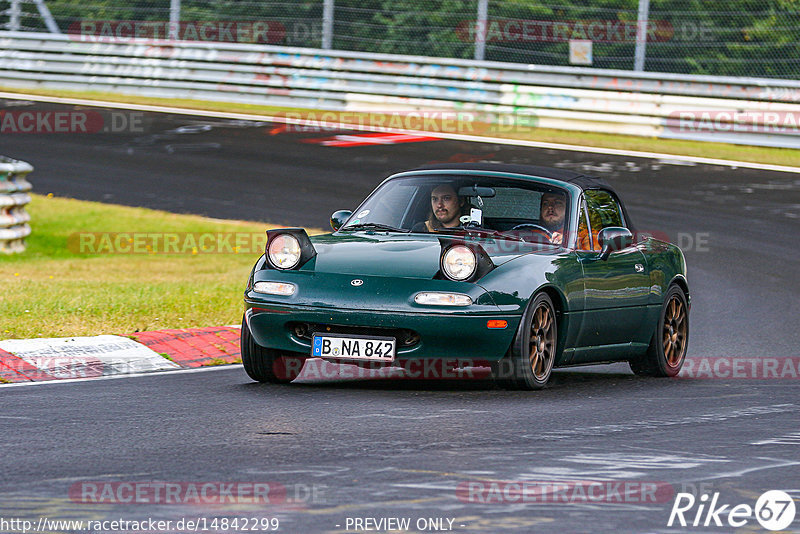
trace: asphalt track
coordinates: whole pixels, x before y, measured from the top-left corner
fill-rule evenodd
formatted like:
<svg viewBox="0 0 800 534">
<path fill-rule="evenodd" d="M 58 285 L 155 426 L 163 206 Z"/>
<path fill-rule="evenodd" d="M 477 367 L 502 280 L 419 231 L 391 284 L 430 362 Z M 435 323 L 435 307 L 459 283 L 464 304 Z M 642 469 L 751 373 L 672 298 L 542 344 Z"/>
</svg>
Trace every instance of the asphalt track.
<svg viewBox="0 0 800 534">
<path fill-rule="evenodd" d="M 252 384 L 239 367 L 196 373 L 0 389 L 2 442 L 0 516 L 57 519 L 280 517 L 282 532 L 347 532 L 347 519 L 393 517 L 452 519 L 454 532 L 629 532 L 734 531 L 734 527 L 667 527 L 672 502 L 518 502 L 513 494 L 499 503 L 464 502 L 458 484 L 482 481 L 655 481 L 668 483 L 674 492 L 720 494 L 720 503 L 752 505 L 763 490 L 782 489 L 800 498 L 799 414 L 798 380 L 661 380 L 636 378 L 622 365 L 557 371 L 551 388 L 539 393 L 505 392 L 468 380 L 319 383 L 277 387 Z M 608 178 L 620 192 L 637 227 L 666 234 L 685 248 L 693 300 L 689 357 L 797 357 L 800 258 L 795 245 L 800 224 L 800 177 L 787 173 L 455 141 L 340 147 L 301 142 L 344 132 L 275 132 L 276 125 L 145 113 L 142 132 L 110 134 L 1 135 L 0 153 L 34 163 L 31 179 L 37 192 L 212 216 L 324 227 L 331 211 L 352 207 L 388 173 L 434 161 L 488 160 L 583 169 Z M 86 481 L 269 482 L 280 484 L 299 497 L 271 505 L 86 504 L 70 497 L 70 486 Z M 24 109 L 58 109 L 55 105 L 35 104 Z M 0 109 L 24 106 L 0 101 Z M 761 529 L 753 518 L 744 529 Z M 305 497 L 315 487 L 318 497 Z"/>
</svg>

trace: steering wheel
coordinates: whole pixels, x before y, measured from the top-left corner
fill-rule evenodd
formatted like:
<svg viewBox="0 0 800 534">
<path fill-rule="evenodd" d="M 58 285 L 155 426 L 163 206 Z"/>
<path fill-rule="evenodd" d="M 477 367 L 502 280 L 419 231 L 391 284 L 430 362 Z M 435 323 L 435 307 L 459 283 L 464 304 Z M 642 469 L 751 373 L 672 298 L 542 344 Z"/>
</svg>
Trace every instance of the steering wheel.
<svg viewBox="0 0 800 534">
<path fill-rule="evenodd" d="M 552 237 L 552 233 L 544 227 L 540 225 L 531 223 L 523 223 L 525 224 L 520 224 L 513 227 L 509 230 L 516 230 L 528 228 L 540 231 L 546 235 L 550 240 Z"/>
<path fill-rule="evenodd" d="M 525 223 L 514 226 L 509 230 L 511 231 L 525 229 L 530 229 L 536 232 L 543 234 L 547 239 L 549 244 L 550 242 L 551 244 L 553 236 L 552 233 L 544 227 L 540 225 L 531 223 Z M 529 241 L 526 238 L 525 241 Z"/>
</svg>

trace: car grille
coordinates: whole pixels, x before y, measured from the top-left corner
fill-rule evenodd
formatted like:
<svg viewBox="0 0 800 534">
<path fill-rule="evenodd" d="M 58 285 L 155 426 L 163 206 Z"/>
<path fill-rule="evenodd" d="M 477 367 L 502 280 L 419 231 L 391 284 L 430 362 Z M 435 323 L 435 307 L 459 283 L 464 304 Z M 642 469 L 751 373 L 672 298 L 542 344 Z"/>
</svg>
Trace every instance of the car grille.
<svg viewBox="0 0 800 534">
<path fill-rule="evenodd" d="M 420 335 L 416 332 L 409 329 L 368 327 L 345 325 L 314 323 L 292 322 L 287 325 L 293 335 L 298 338 L 310 341 L 315 333 L 352 334 L 350 335 L 385 337 L 390 337 L 395 338 L 399 346 L 406 347 L 410 347 L 419 343 L 420 339 Z"/>
</svg>

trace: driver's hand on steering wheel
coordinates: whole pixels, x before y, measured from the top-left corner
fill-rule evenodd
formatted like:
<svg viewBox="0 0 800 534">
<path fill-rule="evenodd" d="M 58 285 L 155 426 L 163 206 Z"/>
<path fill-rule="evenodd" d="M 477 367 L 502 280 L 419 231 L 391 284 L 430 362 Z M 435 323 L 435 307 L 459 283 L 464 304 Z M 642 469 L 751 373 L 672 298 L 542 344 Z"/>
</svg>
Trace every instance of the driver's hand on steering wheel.
<svg viewBox="0 0 800 534">
<path fill-rule="evenodd" d="M 562 244 L 563 236 L 561 232 L 553 232 L 550 239 L 551 243 L 556 244 Z"/>
</svg>

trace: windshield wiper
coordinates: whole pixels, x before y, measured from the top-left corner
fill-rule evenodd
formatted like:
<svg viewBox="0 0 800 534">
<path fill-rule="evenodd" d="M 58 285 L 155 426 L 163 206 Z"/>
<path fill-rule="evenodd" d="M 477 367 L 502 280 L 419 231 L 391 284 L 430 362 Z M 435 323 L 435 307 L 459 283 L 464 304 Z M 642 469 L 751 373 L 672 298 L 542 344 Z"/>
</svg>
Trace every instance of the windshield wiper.
<svg viewBox="0 0 800 534">
<path fill-rule="evenodd" d="M 345 227 L 340 230 L 368 229 L 381 230 L 385 231 L 407 233 L 411 231 L 406 229 L 398 228 L 392 226 L 379 223 L 371 223 L 367 222 L 367 223 L 352 224 Z"/>
</svg>

